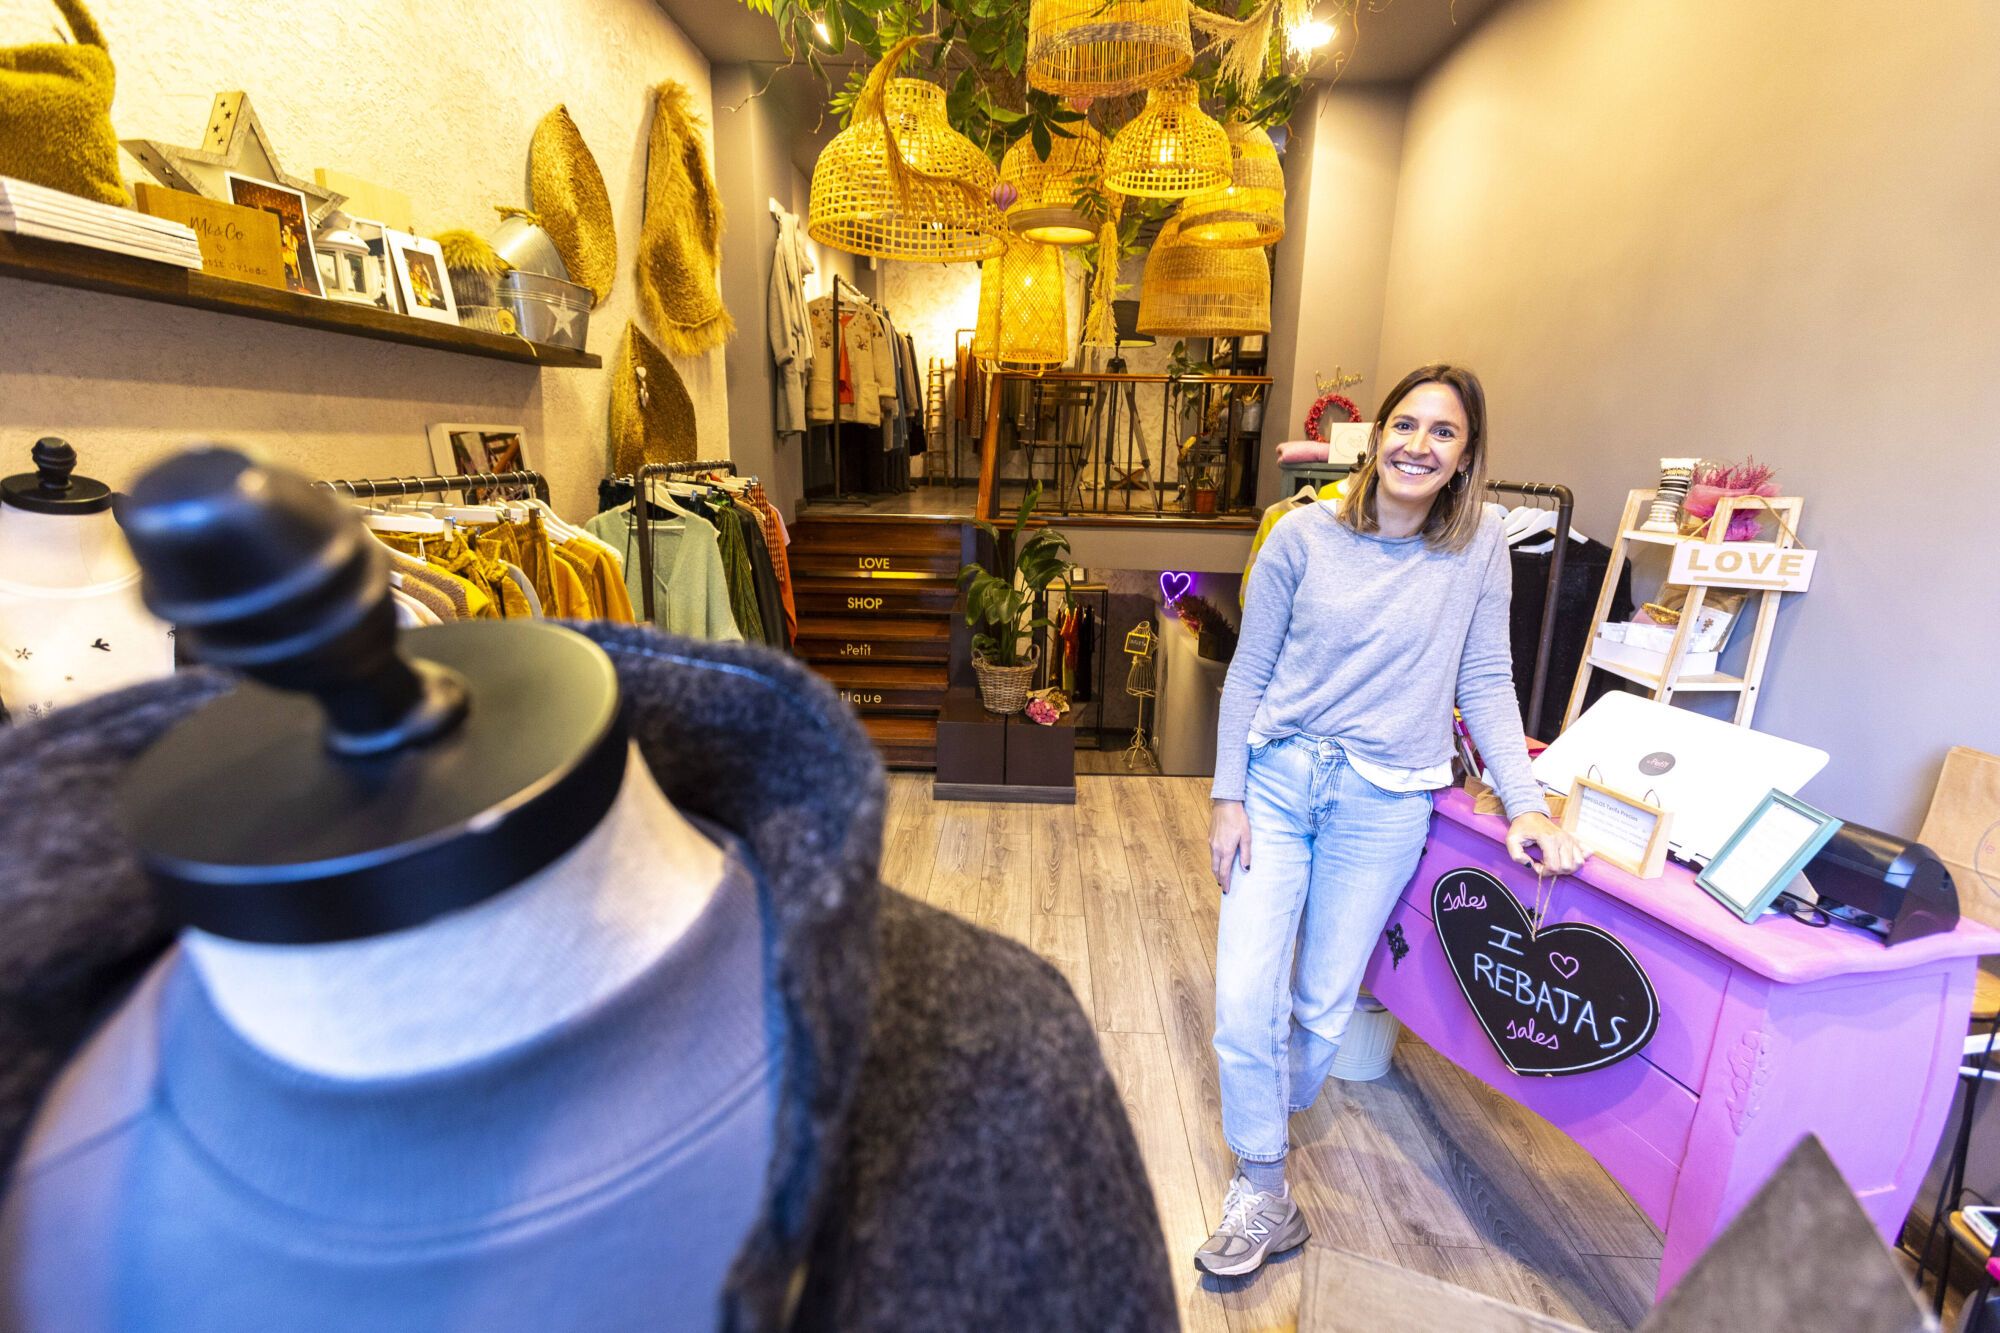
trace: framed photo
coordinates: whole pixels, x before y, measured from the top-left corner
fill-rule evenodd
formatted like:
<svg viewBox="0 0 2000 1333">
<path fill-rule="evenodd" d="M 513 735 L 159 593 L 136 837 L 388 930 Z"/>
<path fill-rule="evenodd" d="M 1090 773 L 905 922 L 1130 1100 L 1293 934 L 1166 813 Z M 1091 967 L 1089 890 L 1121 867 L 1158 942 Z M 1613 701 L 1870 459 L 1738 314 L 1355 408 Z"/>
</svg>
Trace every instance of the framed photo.
<svg viewBox="0 0 2000 1333">
<path fill-rule="evenodd" d="M 228 172 L 226 177 L 231 203 L 273 214 L 278 220 L 281 272 L 286 289 L 295 293 L 317 297 L 323 296 L 305 196 L 299 191 L 269 182 Z"/>
<path fill-rule="evenodd" d="M 1792 882 L 1800 871 L 1842 826 L 1843 822 L 1773 788 L 1695 879 L 1696 883 L 1745 922 L 1755 921 Z"/>
<path fill-rule="evenodd" d="M 1239 340 L 1238 349 L 1239 354 L 1245 356 L 1263 355 L 1265 351 L 1266 335 L 1262 334 L 1245 335 Z"/>
<path fill-rule="evenodd" d="M 383 237 L 390 258 L 399 302 L 403 313 L 420 318 L 456 324 L 458 319 L 455 301 L 440 246 L 434 240 L 386 228 Z"/>
<path fill-rule="evenodd" d="M 1579 839 L 1596 857 L 1640 879 L 1655 879 L 1663 873 L 1672 818 L 1670 812 L 1579 775 L 1564 803 L 1560 825 Z"/>
<path fill-rule="evenodd" d="M 434 470 L 440 475 L 458 475 L 482 472 L 502 472 L 529 469 L 522 428 L 516 424 L 438 423 L 426 427 Z M 475 504 L 530 498 L 534 493 L 531 485 L 466 487 L 464 503 Z"/>
</svg>

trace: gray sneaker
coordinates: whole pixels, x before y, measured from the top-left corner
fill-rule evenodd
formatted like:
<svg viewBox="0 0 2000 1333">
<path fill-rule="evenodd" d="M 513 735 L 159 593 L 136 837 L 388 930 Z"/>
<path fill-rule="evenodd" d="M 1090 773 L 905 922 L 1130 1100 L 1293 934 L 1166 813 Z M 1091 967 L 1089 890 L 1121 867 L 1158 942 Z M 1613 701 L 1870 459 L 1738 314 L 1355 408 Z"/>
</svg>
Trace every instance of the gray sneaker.
<svg viewBox="0 0 2000 1333">
<path fill-rule="evenodd" d="M 1253 1272 L 1274 1255 L 1293 1249 L 1308 1240 L 1309 1231 L 1302 1212 L 1289 1193 L 1283 1196 L 1255 1190 L 1244 1176 L 1234 1178 L 1225 1201 L 1223 1219 L 1210 1239 L 1195 1253 L 1195 1264 L 1201 1270 L 1215 1276 L 1234 1277 Z"/>
</svg>

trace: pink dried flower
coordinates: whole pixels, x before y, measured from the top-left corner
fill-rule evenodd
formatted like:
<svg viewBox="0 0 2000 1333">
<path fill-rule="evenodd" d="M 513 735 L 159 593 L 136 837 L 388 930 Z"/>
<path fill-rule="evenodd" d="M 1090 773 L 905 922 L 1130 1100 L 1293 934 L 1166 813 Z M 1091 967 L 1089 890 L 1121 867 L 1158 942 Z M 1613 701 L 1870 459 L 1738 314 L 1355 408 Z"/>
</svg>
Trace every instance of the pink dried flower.
<svg viewBox="0 0 2000 1333">
<path fill-rule="evenodd" d="M 1058 720 L 1059 714 L 1053 705 L 1044 699 L 1033 699 L 1026 705 L 1025 714 L 1032 721 L 1039 725 L 1051 726 Z"/>
</svg>

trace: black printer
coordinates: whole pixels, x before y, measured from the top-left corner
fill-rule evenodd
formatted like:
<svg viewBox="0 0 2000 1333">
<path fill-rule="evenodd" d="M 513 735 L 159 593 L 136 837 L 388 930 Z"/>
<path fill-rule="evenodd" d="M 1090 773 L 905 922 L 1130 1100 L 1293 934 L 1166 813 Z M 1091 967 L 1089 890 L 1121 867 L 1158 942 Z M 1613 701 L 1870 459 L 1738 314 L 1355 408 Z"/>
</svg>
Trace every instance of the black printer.
<svg viewBox="0 0 2000 1333">
<path fill-rule="evenodd" d="M 1843 825 L 1806 866 L 1803 872 L 1819 896 L 1818 906 L 1832 918 L 1871 933 L 1888 946 L 1953 929 L 1960 918 L 1955 884 L 1941 859 L 1927 846 L 1851 823 Z"/>
</svg>

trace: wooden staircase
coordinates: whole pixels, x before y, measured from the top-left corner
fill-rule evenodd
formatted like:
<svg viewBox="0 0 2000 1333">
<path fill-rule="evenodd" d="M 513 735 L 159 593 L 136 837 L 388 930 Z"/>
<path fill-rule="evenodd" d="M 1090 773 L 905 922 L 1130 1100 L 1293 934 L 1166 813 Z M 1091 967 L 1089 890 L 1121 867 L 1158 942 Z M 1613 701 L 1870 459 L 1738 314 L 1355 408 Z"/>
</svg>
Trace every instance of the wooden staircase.
<svg viewBox="0 0 2000 1333">
<path fill-rule="evenodd" d="M 790 530 L 789 558 L 799 619 L 796 651 L 813 669 L 828 679 L 859 714 L 885 764 L 893 768 L 934 768 L 937 719 L 947 688 L 958 571 L 961 566 L 962 524 L 950 520 L 816 515 L 799 519 Z"/>
</svg>

